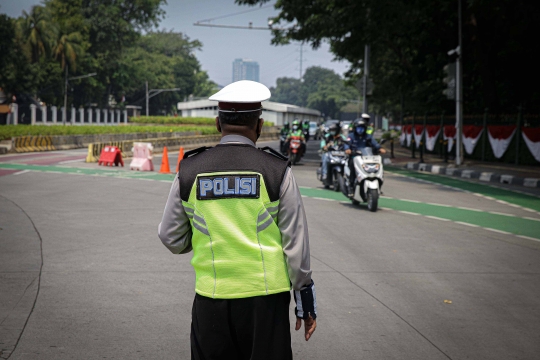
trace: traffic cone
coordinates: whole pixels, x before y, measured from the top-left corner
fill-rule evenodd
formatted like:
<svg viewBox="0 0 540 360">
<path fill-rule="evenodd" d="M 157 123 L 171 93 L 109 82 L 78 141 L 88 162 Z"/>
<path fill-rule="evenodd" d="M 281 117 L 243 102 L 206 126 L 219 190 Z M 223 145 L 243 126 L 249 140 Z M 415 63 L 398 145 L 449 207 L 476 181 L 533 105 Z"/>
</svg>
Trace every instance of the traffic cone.
<svg viewBox="0 0 540 360">
<path fill-rule="evenodd" d="M 161 166 L 159 173 L 170 174 L 170 168 L 168 158 L 168 154 L 167 147 L 164 147 Z"/>
<path fill-rule="evenodd" d="M 178 158 L 177 166 L 176 169 L 176 173 L 178 173 L 180 169 L 180 163 L 182 160 L 184 156 L 184 148 L 182 147 L 180 147 Z"/>
</svg>

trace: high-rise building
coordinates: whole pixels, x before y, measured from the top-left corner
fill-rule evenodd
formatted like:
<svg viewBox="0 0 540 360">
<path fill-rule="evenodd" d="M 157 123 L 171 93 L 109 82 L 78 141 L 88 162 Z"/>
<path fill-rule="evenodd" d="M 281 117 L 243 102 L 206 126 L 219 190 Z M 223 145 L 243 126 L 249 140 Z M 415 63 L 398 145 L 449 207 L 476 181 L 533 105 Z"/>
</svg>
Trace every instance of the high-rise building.
<svg viewBox="0 0 540 360">
<path fill-rule="evenodd" d="M 259 65 L 257 62 L 250 59 L 236 59 L 233 63 L 233 82 L 241 80 L 250 80 L 259 82 Z"/>
</svg>

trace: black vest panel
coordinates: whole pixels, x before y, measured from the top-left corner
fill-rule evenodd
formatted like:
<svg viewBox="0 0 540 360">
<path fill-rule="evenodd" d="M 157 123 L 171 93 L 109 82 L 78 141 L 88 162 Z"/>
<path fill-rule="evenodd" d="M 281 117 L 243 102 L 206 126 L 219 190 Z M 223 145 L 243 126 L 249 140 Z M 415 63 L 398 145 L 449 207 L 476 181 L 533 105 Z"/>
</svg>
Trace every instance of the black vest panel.
<svg viewBox="0 0 540 360">
<path fill-rule="evenodd" d="M 253 171 L 262 174 L 271 202 L 279 200 L 280 188 L 287 168 L 289 163 L 272 155 L 246 144 L 220 144 L 215 147 L 193 156 L 186 158 L 182 160 L 178 177 L 180 182 L 180 196 L 183 201 L 187 201 L 189 197 L 193 184 L 198 174 L 225 171 Z"/>
</svg>

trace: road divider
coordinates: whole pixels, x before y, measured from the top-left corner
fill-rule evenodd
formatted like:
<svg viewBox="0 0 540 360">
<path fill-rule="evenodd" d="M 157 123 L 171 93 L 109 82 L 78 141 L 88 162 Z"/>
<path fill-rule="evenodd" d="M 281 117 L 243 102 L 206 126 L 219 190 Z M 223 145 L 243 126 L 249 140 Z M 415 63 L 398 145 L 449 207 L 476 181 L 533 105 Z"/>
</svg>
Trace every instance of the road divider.
<svg viewBox="0 0 540 360">
<path fill-rule="evenodd" d="M 152 144 L 154 153 L 161 153 L 166 146 L 169 151 L 178 151 L 182 146 L 185 150 L 189 150 L 204 146 L 213 146 L 219 142 L 221 138 L 221 134 L 214 135 L 198 135 L 164 138 L 143 139 L 144 141 Z M 105 146 L 115 146 L 119 148 L 124 158 L 132 158 L 132 150 L 135 142 L 139 142 L 143 140 L 127 140 L 125 141 L 99 142 L 92 143 L 88 145 L 88 154 L 85 162 L 96 162 L 102 150 Z M 279 132 L 263 132 L 260 137 L 259 141 L 279 139 Z"/>
<path fill-rule="evenodd" d="M 36 152 L 56 150 L 55 146 L 53 145 L 52 136 L 23 136 L 15 138 L 14 143 L 14 150 L 19 153 L 24 152 Z"/>
</svg>

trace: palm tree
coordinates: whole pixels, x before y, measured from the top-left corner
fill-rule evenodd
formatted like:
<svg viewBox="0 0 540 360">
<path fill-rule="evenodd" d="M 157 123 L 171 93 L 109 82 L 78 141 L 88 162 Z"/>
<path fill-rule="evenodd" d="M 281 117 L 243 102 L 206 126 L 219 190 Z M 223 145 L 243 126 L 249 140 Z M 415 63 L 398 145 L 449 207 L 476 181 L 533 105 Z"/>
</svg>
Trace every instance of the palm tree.
<svg viewBox="0 0 540 360">
<path fill-rule="evenodd" d="M 84 52 L 82 45 L 82 35 L 78 32 L 72 32 L 74 33 L 66 34 L 60 33 L 58 37 L 57 41 L 53 49 L 53 54 L 54 59 L 60 62 L 63 70 L 69 66 L 75 72 L 78 58 L 82 56 Z"/>
<path fill-rule="evenodd" d="M 46 56 L 50 54 L 53 42 L 57 32 L 57 27 L 52 21 L 49 13 L 46 8 L 37 5 L 32 7 L 30 14 L 23 10 L 23 18 L 19 19 L 19 24 L 23 39 L 29 47 L 30 57 L 32 62 L 38 62 L 42 56 Z"/>
</svg>

